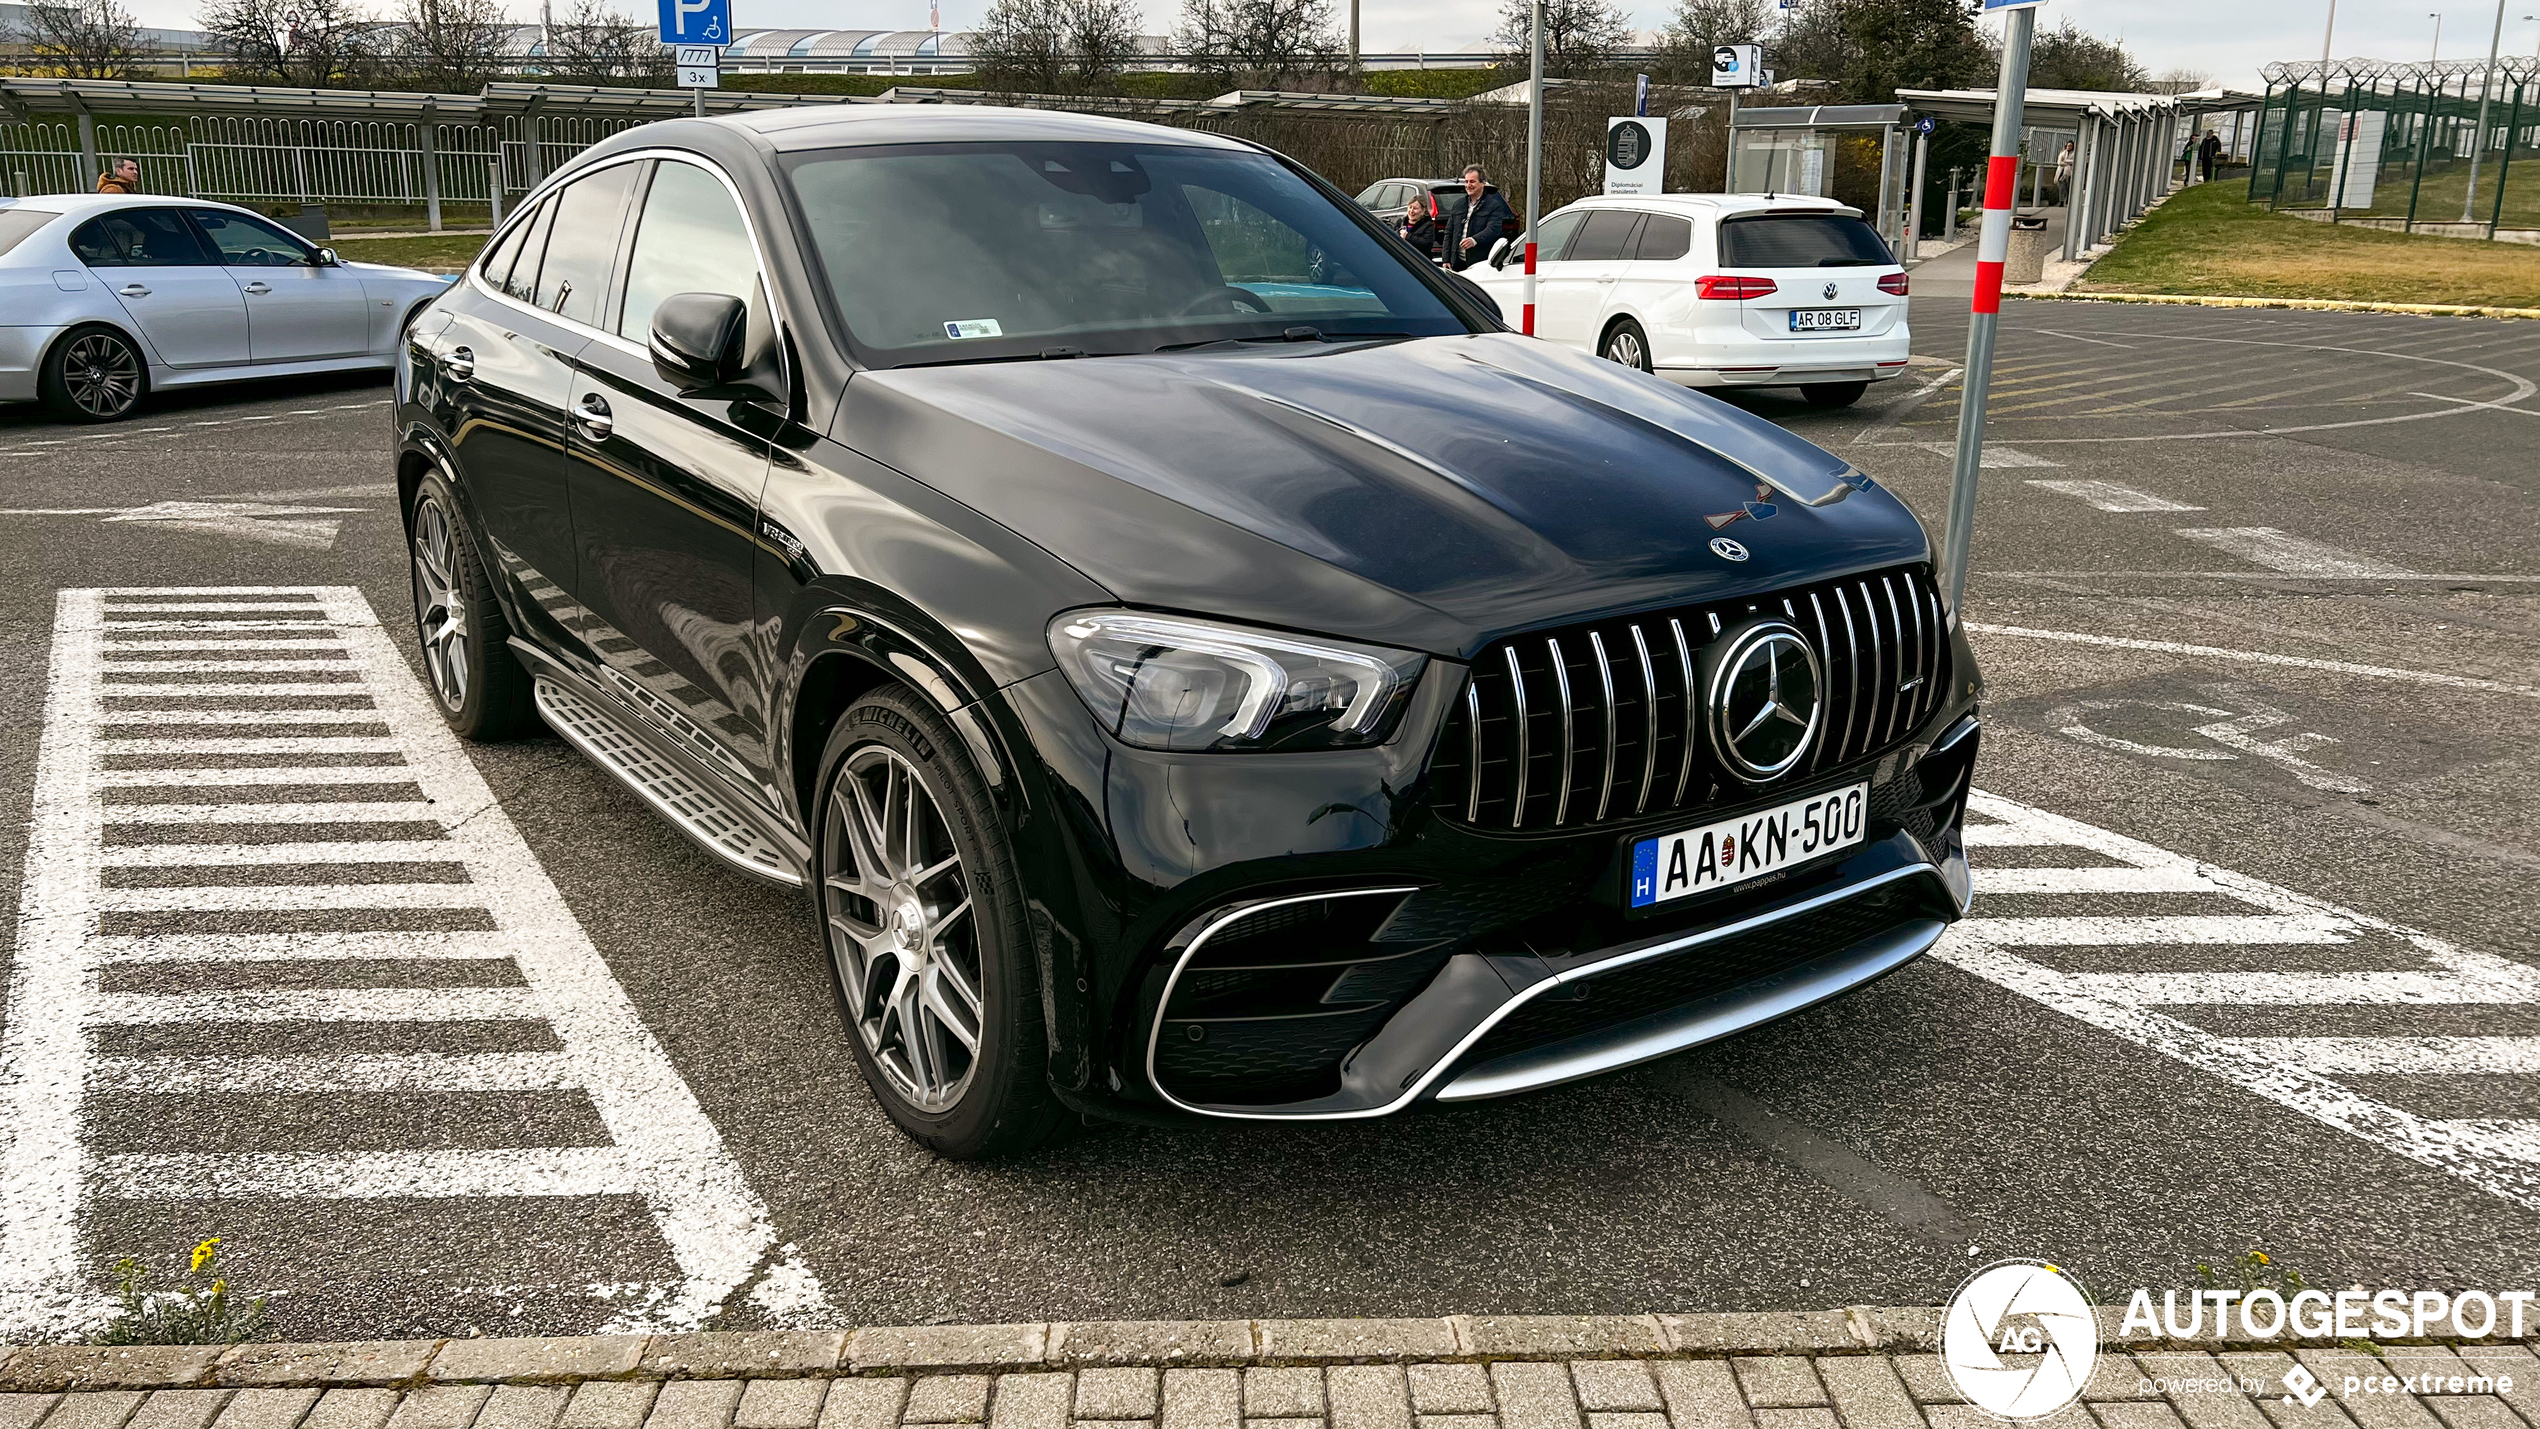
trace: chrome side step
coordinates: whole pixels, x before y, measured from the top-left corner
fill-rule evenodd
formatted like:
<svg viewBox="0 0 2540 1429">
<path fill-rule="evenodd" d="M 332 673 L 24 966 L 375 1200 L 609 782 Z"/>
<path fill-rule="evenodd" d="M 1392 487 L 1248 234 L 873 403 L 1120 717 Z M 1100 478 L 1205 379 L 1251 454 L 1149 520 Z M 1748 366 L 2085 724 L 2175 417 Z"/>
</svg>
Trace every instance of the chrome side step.
<svg viewBox="0 0 2540 1429">
<path fill-rule="evenodd" d="M 802 885 L 802 874 L 776 843 L 765 837 L 749 819 L 727 806 L 714 792 L 683 772 L 605 709 L 547 674 L 534 676 L 534 699 L 543 717 L 568 742 L 624 782 L 655 809 L 703 847 L 755 876 L 794 886 Z"/>
</svg>

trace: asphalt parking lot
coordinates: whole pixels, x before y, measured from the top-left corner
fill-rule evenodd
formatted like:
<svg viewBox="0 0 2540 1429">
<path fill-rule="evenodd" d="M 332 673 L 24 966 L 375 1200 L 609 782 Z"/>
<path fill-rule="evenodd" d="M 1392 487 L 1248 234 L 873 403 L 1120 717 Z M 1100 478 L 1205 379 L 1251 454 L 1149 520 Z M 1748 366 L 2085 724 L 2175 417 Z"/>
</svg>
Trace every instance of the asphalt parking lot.
<svg viewBox="0 0 2540 1429">
<path fill-rule="evenodd" d="M 2540 547 L 2540 326 L 2463 320 L 2025 302 L 2007 306 L 1967 612 L 1989 680 L 1977 913 L 1937 954 L 1850 998 L 1671 1062 L 1525 1099 L 1319 1129 L 1101 1127 L 1026 1164 L 959 1166 L 915 1150 L 874 1110 L 844 1046 L 815 931 L 798 900 L 727 874 L 556 738 L 458 750 L 421 701 L 379 383 L 190 395 L 101 432 L 0 412 L 0 680 L 11 693 L 0 770 L 0 880 L 20 889 L 0 1085 L 0 1337 L 56 1331 L 111 1283 L 110 1262 L 224 1236 L 241 1289 L 272 1293 L 282 1332 L 301 1339 L 773 1324 L 1792 1308 L 1938 1302 L 1980 1256 L 2043 1255 L 2100 1287 L 2169 1286 L 2255 1243 L 2319 1283 L 2527 1286 L 2540 1261 Z M 58 772 L 92 753 L 81 709 L 147 709 L 129 667 L 174 658 L 198 621 L 271 622 L 264 660 L 320 645 L 357 668 L 363 704 L 313 685 L 305 724 L 231 736 L 328 738 L 344 806 L 365 805 L 363 767 L 401 758 L 436 805 L 470 810 L 456 861 L 421 865 L 398 831 L 404 803 L 207 834 L 201 787 L 128 788 Z M 1917 366 L 1851 410 L 1826 413 L 1763 394 L 1738 400 L 1850 457 L 1937 523 L 1949 482 L 1962 302 L 1918 297 Z M 272 958 L 294 931 L 256 881 L 154 867 L 154 843 L 369 840 L 355 876 L 470 891 L 411 896 L 335 957 Z M 70 976 L 44 950 L 59 918 L 202 934 L 201 956 Z M 469 918 L 541 929 L 536 959 L 470 955 Z M 104 828 L 103 902 L 66 890 L 64 849 Z M 507 1074 L 455 1086 L 423 1058 L 503 1052 Z M 212 1078 L 199 1057 L 261 1056 L 270 1075 Z"/>
</svg>

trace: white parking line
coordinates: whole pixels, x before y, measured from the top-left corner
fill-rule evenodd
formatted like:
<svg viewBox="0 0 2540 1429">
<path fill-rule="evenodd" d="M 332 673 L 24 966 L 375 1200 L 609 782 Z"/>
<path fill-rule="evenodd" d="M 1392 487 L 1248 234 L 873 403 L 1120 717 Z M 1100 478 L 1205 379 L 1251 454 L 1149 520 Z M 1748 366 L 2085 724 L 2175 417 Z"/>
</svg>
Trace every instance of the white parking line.
<svg viewBox="0 0 2540 1429">
<path fill-rule="evenodd" d="M 2113 482 L 2087 479 L 2028 479 L 2026 484 L 2077 498 L 2102 511 L 2124 513 L 2147 512 L 2184 512 L 2201 510 L 2206 508 L 2173 501 Z"/>
<path fill-rule="evenodd" d="M 2369 942 L 2384 968 L 2395 952 L 2420 962 L 2418 969 L 2308 972 L 2065 972 L 2017 951 L 2064 944 L 2109 947 L 2111 927 L 2161 927 L 2187 934 L 2230 920 L 1973 918 L 1952 927 L 1932 956 L 2114 1035 L 2230 1082 L 2251 1093 L 2526 1207 L 2540 1209 L 2540 1118 L 2441 1118 L 2407 1110 L 2341 1084 L 2338 1076 L 2540 1075 L 2540 1039 L 2522 1036 L 2234 1037 L 2211 1033 L 2190 1022 L 2195 1006 L 2452 1008 L 2503 1008 L 2540 1002 L 2540 968 L 2455 947 L 2436 938 L 2092 826 L 1979 792 L 1970 798 L 1969 842 L 1976 847 L 2067 848 L 2152 876 L 2165 891 L 2183 882 L 2256 910 L 2240 922 L 2251 944 Z M 1978 887 L 2001 891 L 2010 874 L 2062 873 L 2084 882 L 2102 878 L 2103 868 L 1980 871 Z M 2207 941 L 2189 936 L 2159 940 L 2169 947 Z"/>
<path fill-rule="evenodd" d="M 2008 445 L 1988 444 L 1980 450 L 1979 463 L 1981 469 L 2055 468 L 2064 465 Z M 1956 449 L 1953 442 L 1919 442 L 1910 444 L 1943 457 L 1954 457 Z"/>
<path fill-rule="evenodd" d="M 607 1329 L 695 1329 L 745 1290 L 772 1322 L 822 1321 L 827 1297 L 742 1178 L 713 1126 L 355 589 L 323 587 L 63 591 L 59 599 L 16 949 L 0 1038 L 0 1337 L 73 1335 L 109 1309 L 81 1234 L 87 1206 L 98 1197 L 496 1198 L 622 1194 L 645 1202 L 678 1270 L 675 1280 L 632 1285 L 624 1264 L 596 1263 L 570 1288 L 621 1305 Z M 168 1150 L 101 1156 L 88 1149 L 87 1102 L 92 1091 L 165 1098 L 214 1090 L 433 1093 L 494 1088 L 586 1095 L 614 1145 L 254 1154 Z M 106 969 L 227 970 L 225 979 L 318 962 L 372 963 L 381 986 L 105 991 Z M 526 1025 L 558 1046 L 553 1053 L 350 1047 L 384 1025 L 463 1025 Z M 95 1045 L 102 1028 L 259 1028 L 237 1055 L 118 1057 Z M 265 702 L 261 711 L 107 707 L 139 686 L 194 672 L 224 677 L 189 690 Z M 237 620 L 194 640 L 131 640 L 112 626 L 172 604 Z M 402 986 L 401 965 L 459 960 L 510 963 L 520 986 Z M 172 726 L 370 725 L 379 736 L 159 736 Z M 270 613 L 256 597 L 295 597 L 320 627 L 318 640 L 286 640 L 258 628 Z M 320 692 L 348 703 L 318 712 L 269 707 L 304 695 L 297 676 L 320 668 L 356 677 Z M 374 912 L 488 923 L 490 931 L 378 931 Z M 228 831 L 258 825 L 340 829 L 353 837 L 262 844 Z M 154 659 L 156 651 L 301 652 L 319 643 L 346 658 Z M 231 756 L 371 755 L 356 767 L 230 765 Z M 239 870 L 309 868 L 312 883 L 237 883 Z M 199 789 L 206 797 L 184 804 L 117 802 L 154 789 Z M 337 883 L 354 866 L 407 871 L 399 882 Z M 328 1026 L 330 1050 L 294 1050 L 301 1025 Z M 280 916 L 306 931 L 263 931 L 250 920 Z M 165 842 L 199 826 L 200 842 Z"/>
<path fill-rule="evenodd" d="M 2051 630 L 1969 621 L 1963 627 L 1971 632 L 2122 649 L 2177 654 L 2348 674 L 2459 689 L 2540 698 L 2540 687 L 2535 687 L 2428 672 L 2185 643 L 2101 635 L 2095 633 Z"/>
<path fill-rule="evenodd" d="M 2265 568 L 2297 575 L 2376 577 L 2410 575 L 2406 568 L 2371 557 L 2353 554 L 2271 528 L 2208 528 L 2178 530 L 2176 534 L 2240 557 Z"/>
</svg>

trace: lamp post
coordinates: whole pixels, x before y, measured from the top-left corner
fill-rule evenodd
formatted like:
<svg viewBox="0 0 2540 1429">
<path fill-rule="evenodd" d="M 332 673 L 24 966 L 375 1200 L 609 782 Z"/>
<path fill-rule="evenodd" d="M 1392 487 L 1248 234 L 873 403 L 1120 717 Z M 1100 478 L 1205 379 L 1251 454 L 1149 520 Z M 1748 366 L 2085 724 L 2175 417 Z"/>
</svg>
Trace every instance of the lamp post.
<svg viewBox="0 0 2540 1429">
<path fill-rule="evenodd" d="M 2471 142 L 2472 158 L 2466 186 L 2461 222 L 2467 224 L 2475 222 L 2473 211 L 2490 102 L 2491 80 L 2498 60 L 2505 9 L 2504 0 L 2499 0 L 2493 32 L 2487 70 L 2481 76 L 2481 97 Z"/>
<path fill-rule="evenodd" d="M 2439 61 L 2440 36 L 2443 17 L 2440 12 L 2428 12 L 2430 18 L 2435 21 L 2433 46 L 2430 55 L 2430 63 Z"/>
<path fill-rule="evenodd" d="M 2331 59 L 2336 11 L 2336 0 L 2331 0 L 2328 7 L 2326 27 L 2323 39 L 2322 62 L 2324 83 L 2326 69 Z"/>
</svg>

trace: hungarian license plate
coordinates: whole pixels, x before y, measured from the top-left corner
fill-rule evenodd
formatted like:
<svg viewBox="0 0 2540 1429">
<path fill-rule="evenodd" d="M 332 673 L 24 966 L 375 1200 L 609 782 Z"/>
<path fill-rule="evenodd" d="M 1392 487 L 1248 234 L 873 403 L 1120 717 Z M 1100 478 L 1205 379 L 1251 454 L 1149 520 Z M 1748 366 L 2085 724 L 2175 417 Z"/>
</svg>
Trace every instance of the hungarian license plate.
<svg viewBox="0 0 2540 1429">
<path fill-rule="evenodd" d="M 1862 325 L 1862 313 L 1859 308 L 1842 309 L 1793 310 L 1789 314 L 1790 330 L 1794 332 L 1825 331 L 1858 331 Z"/>
<path fill-rule="evenodd" d="M 1629 906 L 1639 908 L 1729 886 L 1864 842 L 1868 783 L 1858 783 L 1773 808 L 1685 831 L 1636 842 L 1629 877 Z"/>
</svg>

